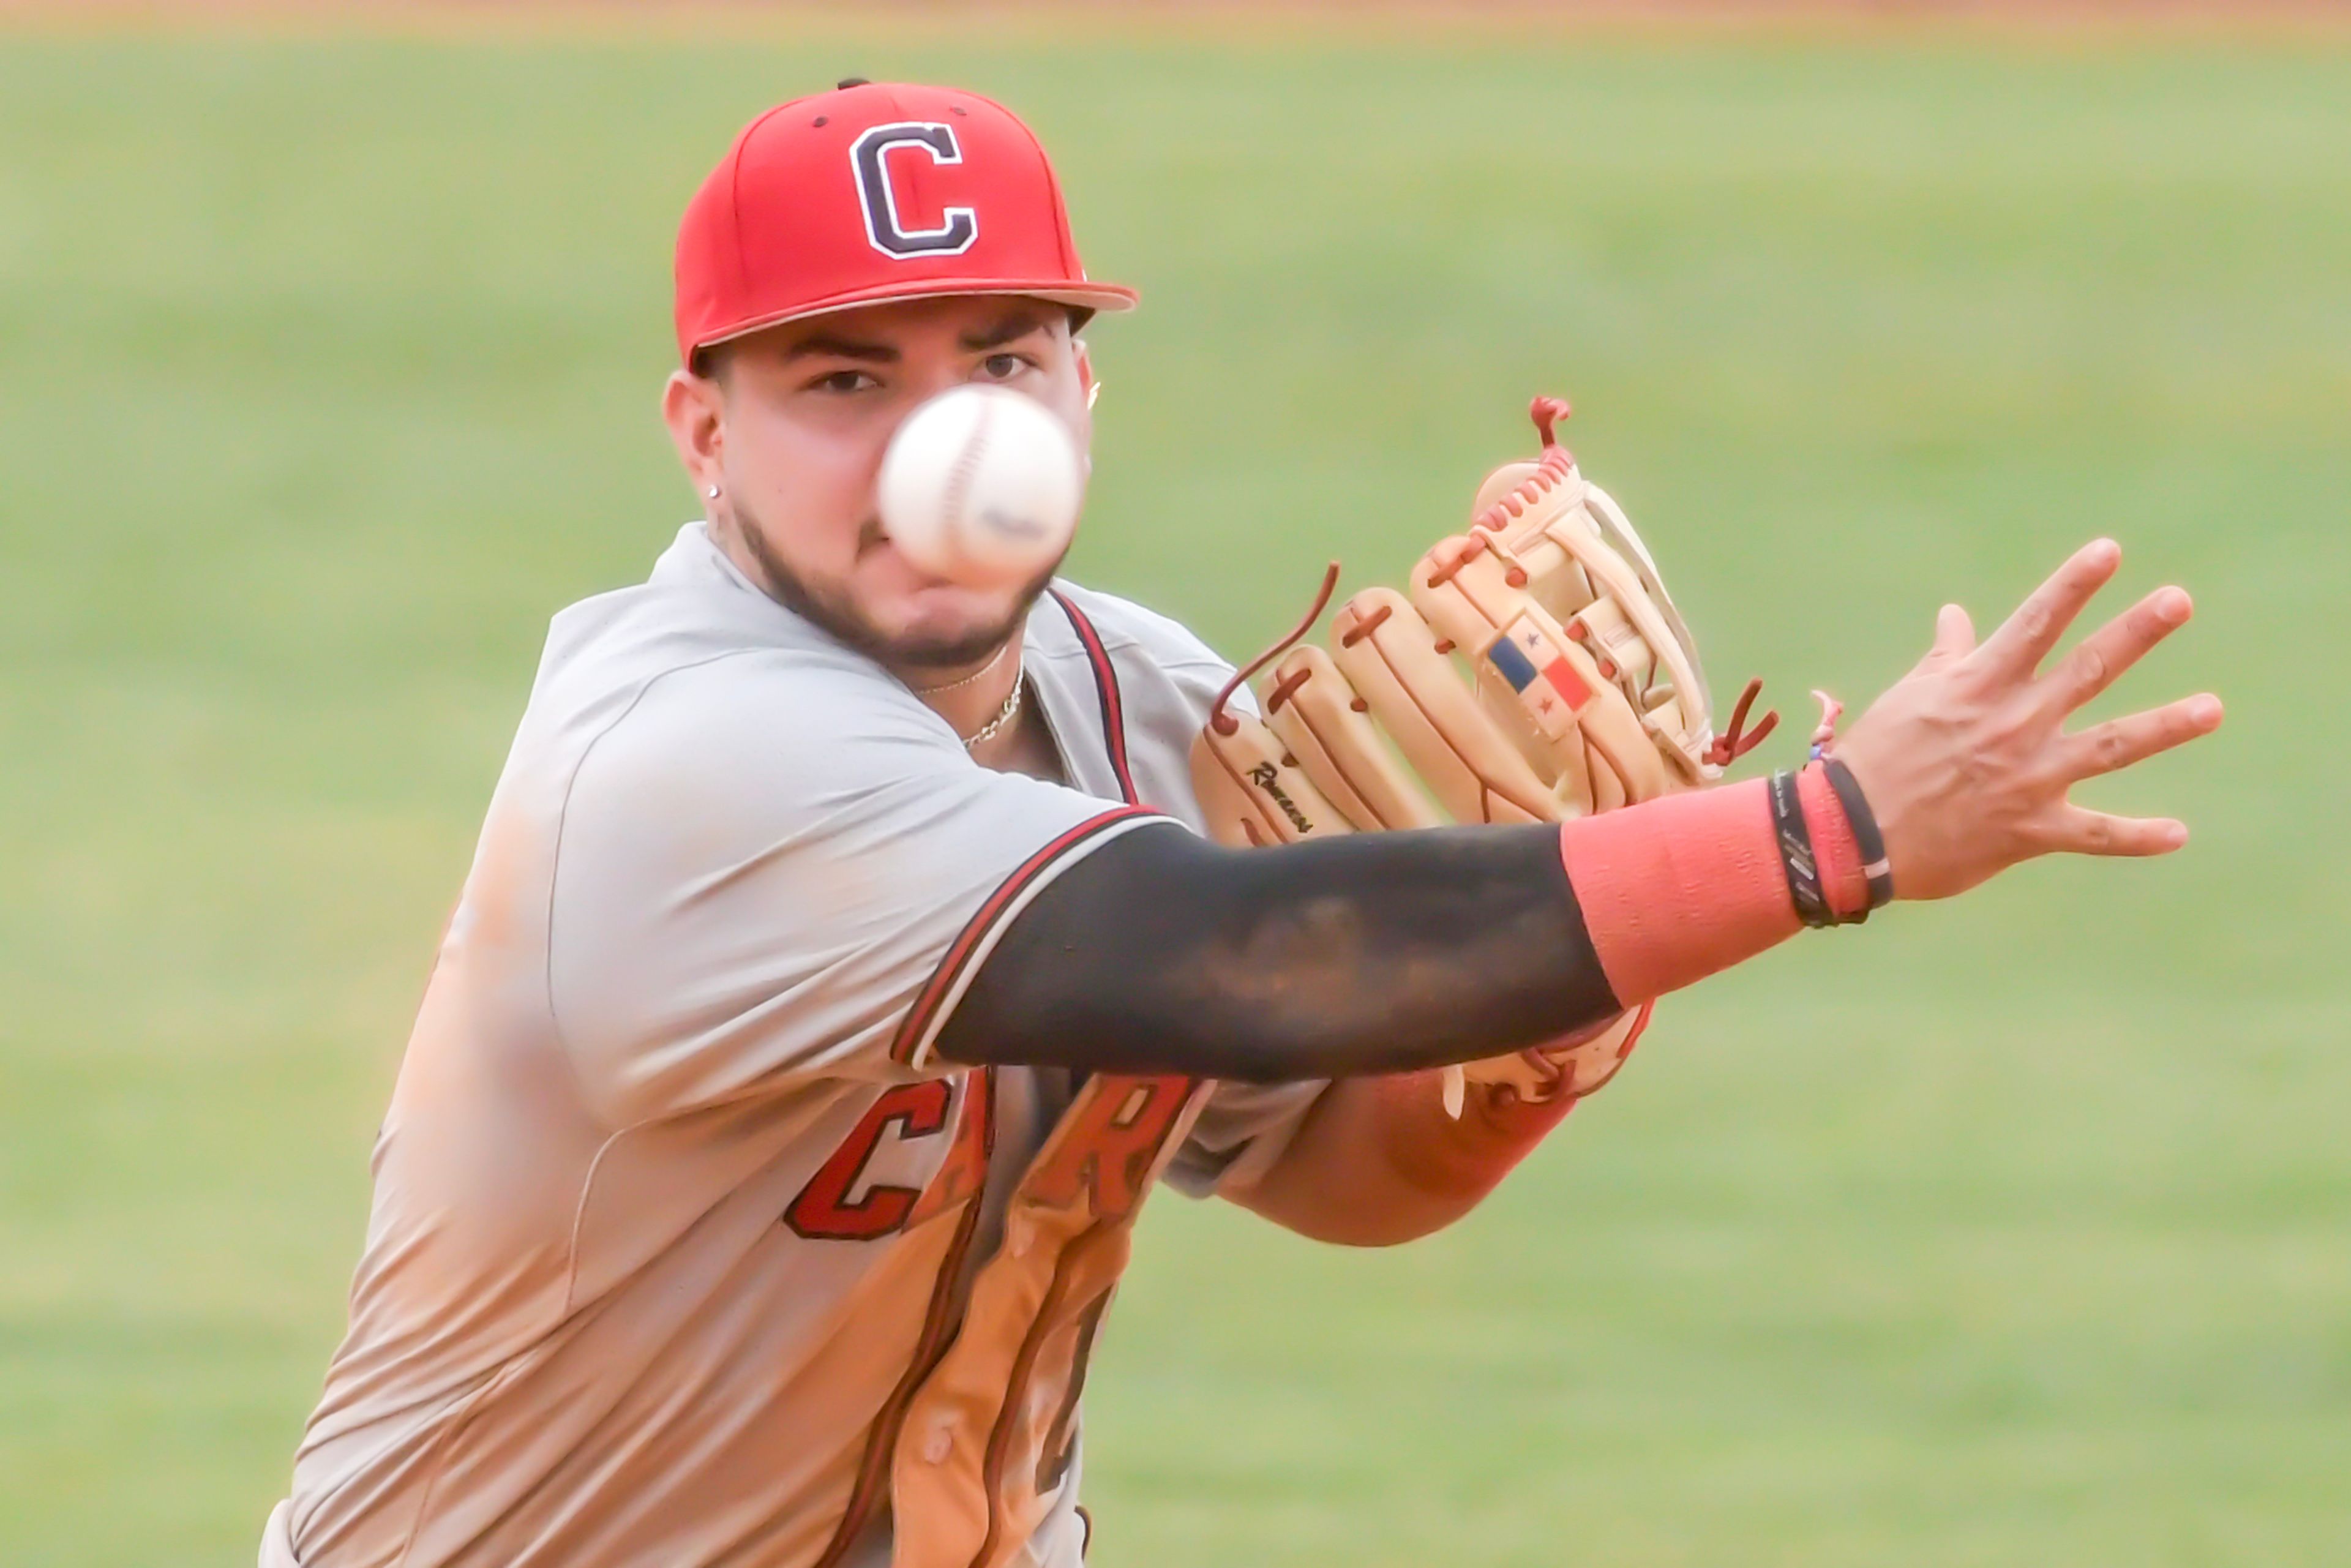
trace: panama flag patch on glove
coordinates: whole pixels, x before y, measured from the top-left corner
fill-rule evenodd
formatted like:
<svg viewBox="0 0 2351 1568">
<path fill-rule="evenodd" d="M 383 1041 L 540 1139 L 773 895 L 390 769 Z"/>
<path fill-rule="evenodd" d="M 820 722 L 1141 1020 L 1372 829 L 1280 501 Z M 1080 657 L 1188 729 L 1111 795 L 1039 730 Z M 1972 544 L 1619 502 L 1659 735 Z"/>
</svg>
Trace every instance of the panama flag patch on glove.
<svg viewBox="0 0 2351 1568">
<path fill-rule="evenodd" d="M 1560 739 L 1575 726 L 1574 714 L 1592 699 L 1593 690 L 1548 632 L 1531 617 L 1522 614 L 1510 623 L 1487 651 L 1486 661 L 1518 697 L 1541 734 L 1552 739 Z"/>
</svg>

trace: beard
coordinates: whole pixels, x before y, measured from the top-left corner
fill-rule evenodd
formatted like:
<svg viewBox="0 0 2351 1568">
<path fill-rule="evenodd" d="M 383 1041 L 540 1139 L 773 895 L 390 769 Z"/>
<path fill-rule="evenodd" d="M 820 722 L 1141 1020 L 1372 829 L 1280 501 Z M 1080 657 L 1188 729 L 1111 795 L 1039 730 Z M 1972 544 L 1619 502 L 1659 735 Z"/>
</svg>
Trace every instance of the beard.
<svg viewBox="0 0 2351 1568">
<path fill-rule="evenodd" d="M 732 526 L 766 579 L 768 591 L 780 604 L 846 645 L 893 669 L 951 669 L 984 661 L 1008 642 L 1057 572 L 1067 549 L 1017 591 L 1011 607 L 999 622 L 955 633 L 891 634 L 879 628 L 838 584 L 812 582 L 797 573 L 773 551 L 757 520 L 743 513 L 738 503 Z M 877 521 L 862 526 L 856 551 L 861 557 L 883 543 L 886 537 Z"/>
</svg>

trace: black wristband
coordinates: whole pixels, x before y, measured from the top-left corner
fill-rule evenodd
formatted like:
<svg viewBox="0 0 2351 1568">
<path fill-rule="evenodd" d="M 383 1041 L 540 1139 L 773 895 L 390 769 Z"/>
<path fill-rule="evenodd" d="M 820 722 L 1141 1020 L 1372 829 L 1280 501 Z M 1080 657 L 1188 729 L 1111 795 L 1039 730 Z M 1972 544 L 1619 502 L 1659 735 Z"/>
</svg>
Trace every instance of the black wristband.
<svg viewBox="0 0 2351 1568">
<path fill-rule="evenodd" d="M 1768 789 L 1777 844 L 1792 902 L 1801 921 L 1809 927 L 1823 927 L 1836 923 L 1824 895 L 1798 787 L 1798 774 L 1782 769 L 1770 776 Z"/>
<path fill-rule="evenodd" d="M 1867 885 L 1868 907 L 1853 920 L 1865 920 L 1867 913 L 1889 903 L 1895 893 L 1881 830 L 1858 783 L 1846 766 L 1833 756 L 1822 759 L 1825 774 L 1840 803 L 1855 838 Z"/>
</svg>

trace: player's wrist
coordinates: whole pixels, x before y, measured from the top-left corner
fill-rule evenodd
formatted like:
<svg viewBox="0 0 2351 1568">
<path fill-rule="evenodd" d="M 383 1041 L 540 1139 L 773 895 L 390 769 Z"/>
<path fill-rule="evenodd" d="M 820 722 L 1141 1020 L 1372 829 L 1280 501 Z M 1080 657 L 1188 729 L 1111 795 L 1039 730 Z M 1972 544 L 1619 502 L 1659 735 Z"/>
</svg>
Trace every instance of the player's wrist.
<svg viewBox="0 0 2351 1568">
<path fill-rule="evenodd" d="M 1775 840 L 1791 900 L 1802 923 L 1813 927 L 1859 923 L 1893 896 L 1883 839 L 1865 796 L 1849 769 L 1834 758 L 1822 757 L 1801 769 L 1774 773 L 1768 785 Z"/>
<path fill-rule="evenodd" d="M 1860 860 L 1859 871 L 1866 901 L 1864 915 L 1890 902 L 1896 896 L 1890 860 L 1881 827 L 1858 779 L 1843 759 L 1832 755 L 1822 758 L 1821 772 L 1835 799 Z"/>
</svg>

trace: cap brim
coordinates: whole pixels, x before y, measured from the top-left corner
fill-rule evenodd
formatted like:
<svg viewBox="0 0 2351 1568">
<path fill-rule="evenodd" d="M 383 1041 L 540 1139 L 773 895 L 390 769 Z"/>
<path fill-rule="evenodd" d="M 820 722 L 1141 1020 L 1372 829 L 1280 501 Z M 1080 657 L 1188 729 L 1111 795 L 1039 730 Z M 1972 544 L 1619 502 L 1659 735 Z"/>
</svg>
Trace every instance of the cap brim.
<svg viewBox="0 0 2351 1568">
<path fill-rule="evenodd" d="M 932 278 L 907 280 L 842 293 L 731 327 L 693 344 L 696 352 L 782 325 L 878 304 L 921 298 L 956 297 L 1024 297 L 1099 312 L 1124 311 L 1135 308 L 1140 299 L 1136 290 L 1122 286 L 1089 281 L 1075 283 L 1063 279 L 1026 282 L 998 278 Z"/>
</svg>

